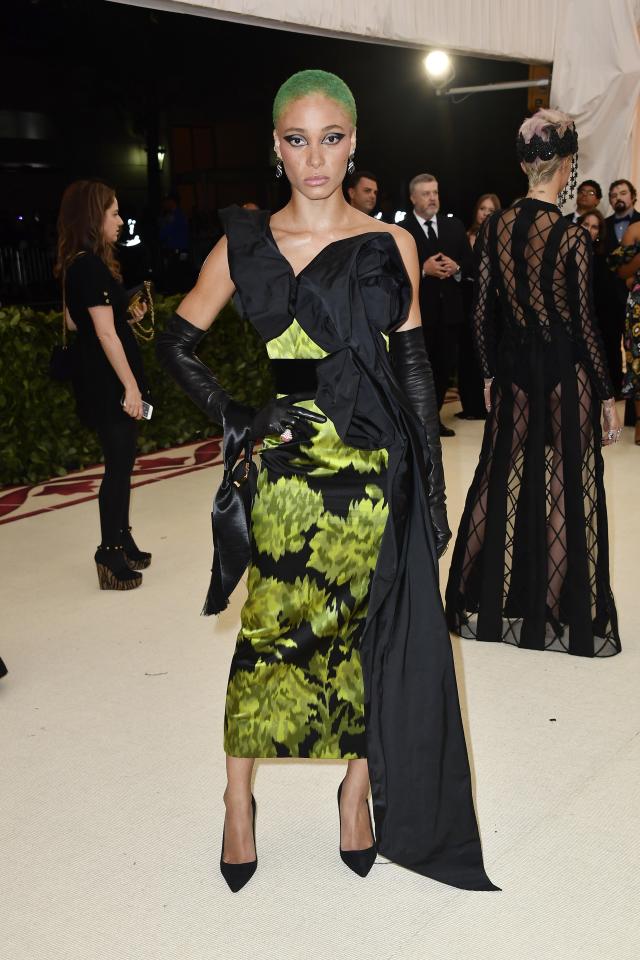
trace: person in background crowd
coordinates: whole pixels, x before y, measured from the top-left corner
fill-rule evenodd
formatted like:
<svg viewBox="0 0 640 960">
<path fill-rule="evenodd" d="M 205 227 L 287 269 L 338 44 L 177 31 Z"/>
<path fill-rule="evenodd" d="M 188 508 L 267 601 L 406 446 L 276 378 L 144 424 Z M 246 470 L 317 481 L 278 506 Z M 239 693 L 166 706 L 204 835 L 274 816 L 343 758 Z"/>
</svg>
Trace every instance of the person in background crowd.
<svg viewBox="0 0 640 960">
<path fill-rule="evenodd" d="M 607 275 L 600 319 L 602 334 L 609 368 L 616 396 L 620 396 L 622 385 L 622 338 L 624 330 L 628 291 L 625 281 L 613 271 L 608 271 Z M 611 255 L 622 242 L 624 235 L 630 224 L 640 220 L 640 214 L 635 209 L 636 191 L 633 185 L 627 179 L 620 179 L 612 182 L 609 189 L 609 202 L 614 211 L 605 221 L 604 252 L 605 256 Z"/>
<path fill-rule="evenodd" d="M 603 252 L 606 228 L 604 215 L 596 208 L 581 215 L 576 222 L 580 225 L 588 232 L 594 247 L 594 252 Z"/>
<path fill-rule="evenodd" d="M 577 187 L 576 210 L 573 212 L 565 215 L 567 220 L 574 223 L 579 222 L 580 218 L 590 211 L 597 209 L 602 197 L 602 189 L 599 183 L 594 180 L 585 180 Z"/>
<path fill-rule="evenodd" d="M 633 401 L 635 408 L 635 443 L 640 446 L 640 219 L 630 225 L 623 236 L 621 245 L 609 257 L 610 266 L 617 269 L 617 274 L 625 283 L 629 291 L 626 306 L 624 334 L 624 344 L 626 363 L 626 370 L 622 387 L 622 395 L 629 401 Z"/>
<path fill-rule="evenodd" d="M 149 566 L 152 554 L 137 549 L 129 522 L 130 476 L 135 462 L 138 424 L 143 415 L 143 398 L 150 400 L 141 355 L 128 316 L 129 299 L 121 282 L 121 271 L 113 252 L 122 223 L 114 190 L 99 181 L 73 182 L 63 193 L 58 220 L 58 244 L 55 274 L 63 284 L 68 328 L 76 331 L 77 370 L 74 382 L 78 415 L 81 421 L 96 432 L 103 451 L 105 470 L 98 497 L 102 542 L 95 553 L 100 589 L 127 590 L 140 586 L 143 577 L 139 571 Z M 141 320 L 146 311 L 146 303 L 132 310 L 133 320 Z"/>
<path fill-rule="evenodd" d="M 464 278 L 462 287 L 465 306 L 465 315 L 460 334 L 458 366 L 458 388 L 462 409 L 454 416 L 464 420 L 486 420 L 486 410 L 484 402 L 484 384 L 473 341 L 471 320 L 473 293 L 473 277 Z M 486 193 L 479 197 L 474 207 L 471 224 L 466 233 L 472 249 L 479 230 L 486 219 L 501 208 L 501 201 L 495 193 Z"/>
<path fill-rule="evenodd" d="M 247 201 L 241 204 L 243 209 L 252 210 L 256 210 L 256 211 L 260 209 L 258 204 L 253 201 Z"/>
<path fill-rule="evenodd" d="M 191 285 L 191 279 L 189 267 L 189 227 L 187 217 L 180 205 L 178 194 L 173 193 L 166 196 L 163 201 L 163 214 L 161 219 L 159 235 L 161 248 L 162 262 L 162 275 L 163 287 L 167 293 L 173 293 L 182 292 Z"/>
<path fill-rule="evenodd" d="M 577 221 L 588 233 L 592 243 L 593 253 L 593 279 L 594 307 L 599 329 L 602 333 L 602 323 L 601 318 L 606 312 L 607 308 L 606 299 L 608 295 L 610 270 L 604 253 L 605 243 L 605 218 L 599 209 L 595 208 L 580 217 Z"/>
<path fill-rule="evenodd" d="M 459 340 L 465 317 L 464 301 L 462 291 L 462 278 L 472 276 L 473 264 L 472 252 L 463 223 L 455 217 L 441 214 L 438 182 L 432 174 L 421 174 L 411 180 L 409 188 L 413 211 L 399 224 L 415 238 L 421 267 L 420 306 L 427 351 L 433 368 L 439 410 L 442 408 L 450 375 L 454 372 Z M 440 420 L 440 435 L 446 437 L 454 436 L 455 432 L 443 424 Z"/>
<path fill-rule="evenodd" d="M 559 111 L 542 109 L 522 124 L 517 139 L 517 155 L 530 184 L 527 196 L 489 219 L 481 230 L 476 243 L 477 288 L 474 305 L 474 331 L 485 378 L 488 416 L 479 460 L 458 531 L 446 593 L 446 610 L 450 629 L 460 636 L 486 642 L 502 642 L 531 650 L 554 650 L 585 657 L 609 657 L 621 651 L 617 615 L 609 577 L 609 552 L 602 444 L 616 443 L 622 433 L 592 305 L 591 284 L 591 240 L 584 229 L 567 221 L 558 210 L 558 199 L 569 180 L 578 146 L 573 119 Z M 497 291 L 503 318 L 501 340 L 496 344 L 494 300 Z"/>
<path fill-rule="evenodd" d="M 467 232 L 467 236 L 472 249 L 473 247 L 479 230 L 486 219 L 494 213 L 501 209 L 501 201 L 495 193 L 487 193 L 480 196 L 476 202 L 473 213 L 471 224 Z"/>
<path fill-rule="evenodd" d="M 361 212 L 366 214 L 372 216 L 376 207 L 378 192 L 378 185 L 377 178 L 372 172 L 361 170 L 356 170 L 350 177 L 347 183 L 347 194 L 350 205 Z"/>
</svg>

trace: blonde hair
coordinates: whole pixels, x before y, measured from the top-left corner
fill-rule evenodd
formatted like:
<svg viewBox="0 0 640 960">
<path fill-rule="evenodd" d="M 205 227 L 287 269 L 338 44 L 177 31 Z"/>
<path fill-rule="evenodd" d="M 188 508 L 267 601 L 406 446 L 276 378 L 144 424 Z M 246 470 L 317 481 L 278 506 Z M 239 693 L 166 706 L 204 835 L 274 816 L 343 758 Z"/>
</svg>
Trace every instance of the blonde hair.
<svg viewBox="0 0 640 960">
<path fill-rule="evenodd" d="M 526 144 L 535 136 L 544 141 L 548 141 L 553 130 L 560 138 L 564 135 L 567 129 L 574 127 L 574 121 L 569 115 L 555 109 L 540 109 L 534 115 L 523 122 L 518 132 Z M 530 162 L 523 161 L 522 166 L 528 178 L 530 187 L 535 187 L 552 179 L 566 157 L 556 156 L 548 160 L 544 160 L 538 157 Z"/>
</svg>

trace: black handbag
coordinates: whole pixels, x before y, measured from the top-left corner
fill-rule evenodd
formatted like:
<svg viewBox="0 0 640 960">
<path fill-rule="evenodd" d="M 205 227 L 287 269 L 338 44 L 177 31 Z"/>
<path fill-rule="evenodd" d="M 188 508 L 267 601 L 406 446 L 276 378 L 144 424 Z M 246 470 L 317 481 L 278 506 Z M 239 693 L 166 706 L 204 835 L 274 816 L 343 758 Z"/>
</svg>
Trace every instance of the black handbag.
<svg viewBox="0 0 640 960">
<path fill-rule="evenodd" d="M 214 550 L 211 580 L 202 613 L 206 616 L 219 613 L 227 607 L 230 596 L 250 562 L 251 552 L 251 510 L 257 487 L 258 469 L 252 458 L 253 444 L 251 440 L 239 437 L 234 429 L 229 429 L 224 439 L 224 469 L 222 482 L 214 498 L 212 517 L 212 526 Z M 237 462 L 239 452 L 243 458 Z"/>
<path fill-rule="evenodd" d="M 62 329 L 61 344 L 56 344 L 52 349 L 49 364 L 49 373 L 51 378 L 58 382 L 68 382 L 73 380 L 77 371 L 77 352 L 75 342 L 68 343 L 67 338 L 65 286 L 66 275 L 63 271 L 62 284 Z"/>
</svg>

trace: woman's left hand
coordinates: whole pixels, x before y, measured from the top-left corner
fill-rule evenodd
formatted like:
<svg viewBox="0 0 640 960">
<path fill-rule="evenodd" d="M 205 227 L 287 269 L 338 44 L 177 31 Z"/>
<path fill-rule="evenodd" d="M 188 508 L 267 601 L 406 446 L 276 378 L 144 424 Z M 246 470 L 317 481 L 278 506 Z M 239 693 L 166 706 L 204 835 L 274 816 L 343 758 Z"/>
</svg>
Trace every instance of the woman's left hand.
<svg viewBox="0 0 640 960">
<path fill-rule="evenodd" d="M 147 302 L 143 302 L 130 307 L 130 317 L 129 322 L 130 324 L 139 322 L 145 315 L 147 311 L 148 307 Z"/>
<path fill-rule="evenodd" d="M 491 395 L 493 380 L 493 378 L 489 379 L 484 379 L 484 400 L 485 406 L 487 413 L 491 413 Z"/>
</svg>

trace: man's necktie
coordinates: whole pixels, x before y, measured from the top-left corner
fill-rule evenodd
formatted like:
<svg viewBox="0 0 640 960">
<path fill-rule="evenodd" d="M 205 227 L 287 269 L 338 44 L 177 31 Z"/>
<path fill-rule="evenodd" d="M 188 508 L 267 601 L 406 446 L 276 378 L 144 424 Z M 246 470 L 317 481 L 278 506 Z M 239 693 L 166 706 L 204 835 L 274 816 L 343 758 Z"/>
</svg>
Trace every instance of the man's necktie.
<svg viewBox="0 0 640 960">
<path fill-rule="evenodd" d="M 432 221 L 427 221 L 427 232 L 429 240 L 437 246 L 438 242 L 438 236 L 433 226 Z"/>
</svg>

